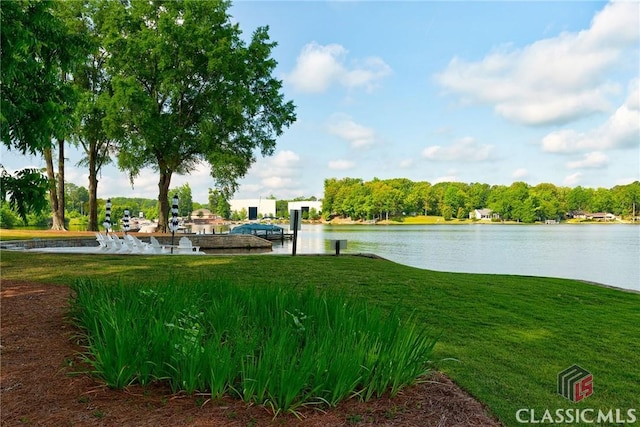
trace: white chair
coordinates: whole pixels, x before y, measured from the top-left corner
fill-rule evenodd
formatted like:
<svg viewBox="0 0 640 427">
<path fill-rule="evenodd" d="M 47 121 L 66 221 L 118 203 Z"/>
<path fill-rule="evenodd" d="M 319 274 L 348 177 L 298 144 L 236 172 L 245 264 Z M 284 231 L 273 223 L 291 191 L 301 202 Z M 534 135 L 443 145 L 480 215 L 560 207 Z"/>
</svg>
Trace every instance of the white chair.
<svg viewBox="0 0 640 427">
<path fill-rule="evenodd" d="M 112 237 L 113 243 L 115 247 L 114 253 L 125 254 L 130 253 L 130 249 L 129 248 L 125 242 L 119 239 L 117 235 L 114 234 L 110 237 Z"/>
<path fill-rule="evenodd" d="M 200 247 L 198 246 L 193 246 L 193 245 L 190 239 L 186 237 L 182 237 L 179 241 L 179 245 L 177 248 L 177 252 L 181 254 L 203 254 L 205 253 L 199 251 Z"/>
<path fill-rule="evenodd" d="M 130 235 L 124 233 L 123 238 L 123 243 L 128 249 L 129 253 L 137 253 L 139 252 L 135 245 L 134 241 L 132 240 Z"/>
<path fill-rule="evenodd" d="M 156 238 L 154 236 L 150 236 L 150 245 L 151 253 L 158 254 L 164 254 L 169 252 L 169 251 L 165 246 L 160 244 Z"/>
<path fill-rule="evenodd" d="M 95 232 L 96 238 L 100 246 L 100 250 L 103 251 L 107 251 L 109 248 L 106 237 L 101 234 L 102 233 L 97 232 L 96 234 Z"/>
<path fill-rule="evenodd" d="M 151 246 L 147 243 L 140 241 L 136 236 L 130 235 L 129 234 L 127 235 L 134 248 L 133 251 L 135 253 L 147 253 L 151 252 Z"/>
<path fill-rule="evenodd" d="M 112 236 L 108 234 L 107 233 L 104 237 L 104 241 L 106 246 L 106 252 L 110 253 L 114 253 L 120 250 L 121 249 L 114 240 Z"/>
</svg>

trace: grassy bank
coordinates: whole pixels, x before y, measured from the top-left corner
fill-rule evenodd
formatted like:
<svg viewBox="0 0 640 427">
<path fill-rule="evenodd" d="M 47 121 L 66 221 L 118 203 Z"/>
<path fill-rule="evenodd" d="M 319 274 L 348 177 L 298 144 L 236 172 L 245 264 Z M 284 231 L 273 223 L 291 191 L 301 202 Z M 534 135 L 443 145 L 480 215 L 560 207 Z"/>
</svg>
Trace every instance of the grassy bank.
<svg viewBox="0 0 640 427">
<path fill-rule="evenodd" d="M 256 256 L 156 257 L 104 255 L 69 255 L 25 253 L 3 251 L 1 255 L 2 279 L 25 279 L 47 283 L 70 284 L 79 278 L 89 277 L 107 282 L 119 280 L 148 283 L 179 277 L 186 280 L 212 277 L 238 284 L 275 284 L 282 286 L 313 285 L 328 291 L 344 291 L 348 296 L 364 300 L 384 309 L 400 307 L 415 318 L 442 333 L 434 352 L 437 367 L 483 402 L 507 425 L 518 425 L 515 414 L 518 409 L 533 408 L 539 419 L 546 409 L 553 412 L 560 408 L 624 409 L 636 408 L 640 391 L 640 355 L 637 344 L 640 339 L 640 295 L 587 284 L 571 280 L 515 276 L 441 273 L 408 267 L 383 260 L 351 256 Z M 594 378 L 594 394 L 575 405 L 556 393 L 556 374 L 575 363 L 592 373 Z"/>
</svg>

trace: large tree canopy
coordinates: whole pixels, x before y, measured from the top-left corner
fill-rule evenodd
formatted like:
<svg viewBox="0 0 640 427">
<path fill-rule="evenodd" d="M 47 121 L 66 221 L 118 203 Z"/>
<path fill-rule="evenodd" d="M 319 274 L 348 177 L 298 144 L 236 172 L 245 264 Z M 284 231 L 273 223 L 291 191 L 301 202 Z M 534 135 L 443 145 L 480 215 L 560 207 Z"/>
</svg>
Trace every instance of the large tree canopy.
<svg viewBox="0 0 640 427">
<path fill-rule="evenodd" d="M 0 139 L 9 148 L 32 154 L 42 154 L 46 162 L 47 176 L 50 182 L 50 199 L 53 217 L 52 229 L 64 229 L 64 146 L 72 127 L 73 111 L 76 101 L 76 93 L 70 83 L 70 75 L 74 66 L 84 59 L 88 44 L 84 36 L 73 32 L 59 14 L 60 2 L 33 0 L 3 2 L 0 11 L 2 21 L 0 27 L 1 50 L 0 107 Z M 58 153 L 58 172 L 54 171 L 53 156 L 54 138 Z"/>
<path fill-rule="evenodd" d="M 231 23 L 227 10 L 230 4 L 225 1 L 157 1 L 105 2 L 103 12 L 95 17 L 104 37 L 104 48 L 109 53 L 108 72 L 112 76 L 113 100 L 105 121 L 111 134 L 119 140 L 119 167 L 128 171 L 132 180 L 144 167 L 151 166 L 159 172 L 159 227 L 165 230 L 168 211 L 168 191 L 172 173 L 187 174 L 200 162 L 207 162 L 219 188 L 228 193 L 235 191 L 238 179 L 244 175 L 255 160 L 255 152 L 271 156 L 275 147 L 275 138 L 295 120 L 294 103 L 284 101 L 281 91 L 282 83 L 271 75 L 277 63 L 270 56 L 275 43 L 269 41 L 268 28 L 258 28 L 248 44 L 243 41 L 238 25 Z"/>
<path fill-rule="evenodd" d="M 53 137 L 64 138 L 69 129 L 69 107 L 74 101 L 74 92 L 62 76 L 69 71 L 82 54 L 83 41 L 79 37 L 69 32 L 64 22 L 55 15 L 54 10 L 59 3 L 46 1 L 28 0 L 2 2 L 0 33 L 1 42 L 0 59 L 2 64 L 0 83 L 0 135 L 3 143 L 9 148 L 15 148 L 23 153 L 40 154 L 43 150 L 51 148 Z"/>
</svg>

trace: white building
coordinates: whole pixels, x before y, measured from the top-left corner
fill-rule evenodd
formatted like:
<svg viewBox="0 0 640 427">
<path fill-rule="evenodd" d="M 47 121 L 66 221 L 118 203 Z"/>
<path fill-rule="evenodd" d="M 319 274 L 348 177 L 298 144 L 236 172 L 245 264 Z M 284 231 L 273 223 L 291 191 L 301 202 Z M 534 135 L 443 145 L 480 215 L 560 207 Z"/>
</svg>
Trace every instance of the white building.
<svg viewBox="0 0 640 427">
<path fill-rule="evenodd" d="M 276 210 L 276 201 L 273 199 L 234 199 L 229 201 L 231 212 L 242 212 L 243 208 L 246 211 L 248 220 L 256 220 L 263 217 L 271 217 L 275 216 Z"/>
<path fill-rule="evenodd" d="M 315 209 L 316 213 L 320 214 L 322 210 L 322 201 L 295 201 L 291 202 L 288 202 L 288 213 L 292 210 L 301 210 L 303 216 L 305 212 L 309 213 L 310 209 Z"/>
<path fill-rule="evenodd" d="M 469 218 L 472 219 L 487 221 L 491 221 L 493 219 L 499 219 L 499 214 L 493 212 L 492 210 L 484 208 L 485 209 L 476 209 L 469 213 Z"/>
</svg>

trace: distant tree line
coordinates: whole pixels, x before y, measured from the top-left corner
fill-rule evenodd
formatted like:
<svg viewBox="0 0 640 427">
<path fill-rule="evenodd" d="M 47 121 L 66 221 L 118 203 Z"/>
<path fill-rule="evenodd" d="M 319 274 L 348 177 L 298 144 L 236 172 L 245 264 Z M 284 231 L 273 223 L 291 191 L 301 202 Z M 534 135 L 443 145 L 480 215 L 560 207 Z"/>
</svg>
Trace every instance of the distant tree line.
<svg viewBox="0 0 640 427">
<path fill-rule="evenodd" d="M 13 176 L 0 168 L 0 216 L 0 228 L 12 228 L 24 226 L 41 227 L 51 227 L 51 216 L 46 208 L 49 203 L 46 191 L 49 185 L 46 178 L 40 171 L 24 169 Z M 65 202 L 65 228 L 74 224 L 81 229 L 90 229 L 89 208 L 89 190 L 85 187 L 66 182 L 64 186 Z M 153 220 L 159 217 L 157 199 L 135 197 L 115 196 L 110 198 L 112 203 L 111 216 L 113 223 L 118 223 L 124 216 L 125 209 L 129 209 L 131 217 L 138 217 L 142 213 L 143 218 Z M 170 189 L 167 195 L 171 200 L 175 194 L 179 197 L 179 216 L 186 218 L 195 210 L 204 206 L 193 201 L 190 185 L 186 184 Z M 106 199 L 97 199 L 96 210 L 100 230 L 105 217 Z M 40 177 L 40 186 L 34 186 L 35 178 L 31 176 L 25 178 L 24 174 L 28 171 Z M 29 179 L 29 185 L 14 184 L 14 181 Z"/>
<path fill-rule="evenodd" d="M 433 184 L 424 181 L 416 182 L 403 178 L 381 180 L 377 178 L 366 182 L 358 178 L 331 178 L 324 181 L 323 212 L 326 220 L 336 215 L 359 220 L 389 219 L 394 217 L 416 214 L 441 216 L 448 220 L 453 218 L 464 219 L 475 209 L 487 208 L 500 215 L 501 219 L 530 223 L 550 219 L 562 219 L 570 211 L 607 212 L 624 217 L 633 215 L 633 209 L 640 210 L 640 180 L 627 185 L 619 185 L 611 188 L 561 187 L 548 183 L 532 186 L 524 182 L 515 182 L 508 186 L 479 183 L 444 182 Z"/>
</svg>

